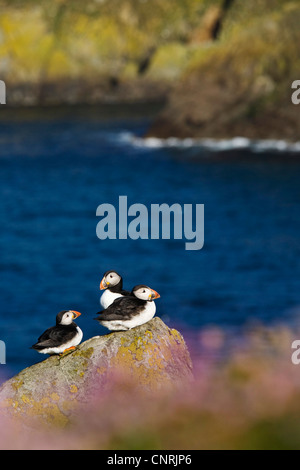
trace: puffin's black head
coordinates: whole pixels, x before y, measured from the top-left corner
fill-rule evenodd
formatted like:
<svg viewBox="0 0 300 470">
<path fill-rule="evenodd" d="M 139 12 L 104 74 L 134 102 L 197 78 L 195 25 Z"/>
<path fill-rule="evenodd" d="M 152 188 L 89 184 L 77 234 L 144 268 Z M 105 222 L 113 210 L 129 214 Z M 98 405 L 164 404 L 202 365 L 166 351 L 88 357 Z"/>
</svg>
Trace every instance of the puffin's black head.
<svg viewBox="0 0 300 470">
<path fill-rule="evenodd" d="M 138 298 L 142 300 L 144 300 L 151 301 L 160 297 L 160 295 L 154 290 L 145 285 L 136 285 L 132 290 L 132 294 L 136 296 Z"/>
<path fill-rule="evenodd" d="M 103 290 L 109 287 L 113 287 L 119 284 L 122 289 L 122 277 L 115 271 L 111 270 L 109 271 L 108 271 L 104 274 L 100 284 L 100 290 Z"/>
<path fill-rule="evenodd" d="M 59 325 L 70 325 L 77 317 L 81 315 L 81 313 L 76 311 L 68 310 L 64 310 L 60 312 L 59 313 L 56 317 L 56 324 Z"/>
</svg>

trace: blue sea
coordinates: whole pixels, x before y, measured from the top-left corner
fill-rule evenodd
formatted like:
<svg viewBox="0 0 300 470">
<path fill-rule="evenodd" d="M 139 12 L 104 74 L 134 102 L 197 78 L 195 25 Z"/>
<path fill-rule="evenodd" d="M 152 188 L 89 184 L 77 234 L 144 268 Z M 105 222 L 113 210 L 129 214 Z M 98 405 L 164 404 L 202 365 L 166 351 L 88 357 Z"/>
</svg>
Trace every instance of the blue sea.
<svg viewBox="0 0 300 470">
<path fill-rule="evenodd" d="M 139 107 L 120 107 L 111 105 L 106 107 L 21 110 L 1 109 L 0 122 L 0 251 L 0 339 L 6 343 L 6 365 L 0 365 L 1 371 L 8 377 L 45 358 L 29 348 L 44 330 L 55 324 L 55 317 L 60 310 L 73 309 L 82 313 L 77 322 L 84 332 L 84 339 L 108 332 L 93 319 L 100 308 L 100 283 L 103 273 L 110 269 L 116 270 L 124 277 L 124 288 L 130 289 L 137 284 L 147 284 L 161 294 L 157 302 L 157 313 L 169 326 L 178 328 L 181 332 L 198 331 L 210 324 L 237 331 L 254 322 L 300 325 L 300 148 L 281 142 L 251 142 L 241 138 L 218 142 L 211 141 L 142 139 L 155 113 L 155 109 Z M 197 251 L 185 250 L 185 240 L 172 239 L 100 240 L 96 234 L 98 205 L 105 203 L 113 204 L 117 208 L 120 195 L 127 196 L 129 205 L 140 202 L 150 209 L 151 204 L 205 204 L 204 247 Z"/>
</svg>

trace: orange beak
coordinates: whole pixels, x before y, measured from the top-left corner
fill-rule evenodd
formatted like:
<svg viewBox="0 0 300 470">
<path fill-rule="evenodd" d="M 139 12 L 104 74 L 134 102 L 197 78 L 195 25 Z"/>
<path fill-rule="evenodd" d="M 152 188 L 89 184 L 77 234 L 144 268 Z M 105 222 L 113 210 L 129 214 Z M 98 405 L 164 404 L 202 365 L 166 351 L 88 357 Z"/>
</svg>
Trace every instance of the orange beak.
<svg viewBox="0 0 300 470">
<path fill-rule="evenodd" d="M 100 284 L 100 290 L 105 290 L 108 286 L 108 284 L 105 280 L 105 278 L 103 278 Z"/>
<path fill-rule="evenodd" d="M 81 315 L 81 313 L 77 311 L 72 311 L 74 315 L 74 319 L 75 319 Z"/>
<path fill-rule="evenodd" d="M 152 292 L 152 296 L 151 294 L 152 299 L 155 299 L 160 298 L 160 294 L 154 290 L 152 289 L 151 288 Z"/>
</svg>

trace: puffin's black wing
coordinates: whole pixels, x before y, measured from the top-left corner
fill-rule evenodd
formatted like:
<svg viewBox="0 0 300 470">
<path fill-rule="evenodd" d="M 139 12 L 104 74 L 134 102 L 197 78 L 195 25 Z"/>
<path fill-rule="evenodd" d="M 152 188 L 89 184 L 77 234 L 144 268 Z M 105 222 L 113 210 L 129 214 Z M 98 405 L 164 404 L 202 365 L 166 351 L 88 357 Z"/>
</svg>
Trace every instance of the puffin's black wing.
<svg viewBox="0 0 300 470">
<path fill-rule="evenodd" d="M 134 296 L 130 296 L 122 297 L 117 298 L 109 307 L 102 311 L 98 312 L 99 317 L 95 318 L 96 320 L 101 321 L 127 320 L 129 320 L 134 316 L 139 314 L 144 307 L 145 301 L 139 299 Z"/>
<path fill-rule="evenodd" d="M 57 347 L 71 340 L 76 334 L 76 325 L 74 322 L 70 325 L 57 325 L 46 330 L 38 339 L 37 343 L 32 346 L 33 349 L 42 349 L 50 347 Z"/>
</svg>

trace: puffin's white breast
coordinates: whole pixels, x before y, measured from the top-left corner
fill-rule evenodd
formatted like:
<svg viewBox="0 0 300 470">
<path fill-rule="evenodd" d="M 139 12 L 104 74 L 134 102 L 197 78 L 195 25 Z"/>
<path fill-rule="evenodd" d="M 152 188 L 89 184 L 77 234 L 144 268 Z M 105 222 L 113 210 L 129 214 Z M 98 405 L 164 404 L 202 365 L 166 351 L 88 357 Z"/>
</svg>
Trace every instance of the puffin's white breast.
<svg viewBox="0 0 300 470">
<path fill-rule="evenodd" d="M 154 301 L 147 301 L 145 307 L 142 312 L 138 315 L 134 316 L 131 320 L 126 320 L 126 324 L 130 329 L 143 324 L 151 320 L 154 316 L 156 312 L 156 306 Z"/>
<path fill-rule="evenodd" d="M 156 312 L 156 306 L 154 301 L 150 301 L 146 303 L 145 307 L 141 313 L 135 316 L 130 319 L 123 320 L 101 321 L 101 324 L 107 328 L 112 331 L 127 330 L 143 324 L 151 320 L 154 316 Z"/>
<path fill-rule="evenodd" d="M 106 289 L 104 293 L 102 295 L 100 299 L 100 303 L 103 308 L 105 309 L 113 303 L 116 298 L 123 297 L 122 294 L 118 293 L 114 293 L 112 292 L 108 289 Z"/>
</svg>

